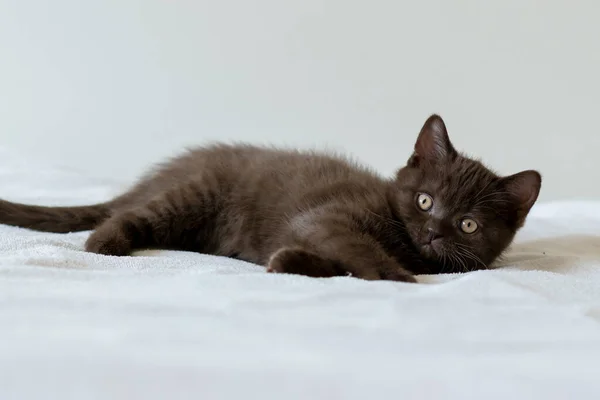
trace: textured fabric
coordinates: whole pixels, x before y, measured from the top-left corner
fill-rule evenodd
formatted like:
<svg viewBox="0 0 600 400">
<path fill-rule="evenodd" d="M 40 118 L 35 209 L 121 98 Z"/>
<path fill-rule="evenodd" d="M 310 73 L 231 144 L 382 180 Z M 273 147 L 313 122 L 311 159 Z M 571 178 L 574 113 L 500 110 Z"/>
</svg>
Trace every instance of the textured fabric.
<svg viewBox="0 0 600 400">
<path fill-rule="evenodd" d="M 83 253 L 83 244 L 89 233 L 45 234 L 0 225 L 0 399 L 287 399 L 598 399 L 600 390 L 600 203 L 583 202 L 536 205 L 527 225 L 497 270 L 461 274 L 419 277 L 420 284 L 362 281 L 348 277 L 328 279 L 266 274 L 262 267 L 229 259 L 182 252 L 146 251 L 122 259 Z M 93 181 L 78 174 L 34 165 L 5 151 L 0 153 L 0 198 L 42 204 L 83 204 L 107 199 L 125 185 L 121 182 Z"/>
</svg>

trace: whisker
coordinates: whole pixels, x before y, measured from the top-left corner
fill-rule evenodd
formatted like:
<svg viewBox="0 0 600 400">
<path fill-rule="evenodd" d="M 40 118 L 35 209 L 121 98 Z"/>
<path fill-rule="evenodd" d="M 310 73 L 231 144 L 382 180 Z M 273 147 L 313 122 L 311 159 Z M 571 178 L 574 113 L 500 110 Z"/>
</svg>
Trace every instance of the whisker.
<svg viewBox="0 0 600 400">
<path fill-rule="evenodd" d="M 389 217 L 383 216 L 369 209 L 366 209 L 366 211 L 377 217 L 386 222 L 396 227 L 400 228 L 404 228 L 404 226 L 402 224 L 395 220 Z"/>
<path fill-rule="evenodd" d="M 487 183 L 474 197 L 476 200 L 477 201 L 479 196 L 495 181 L 491 181 Z"/>
<path fill-rule="evenodd" d="M 480 265 L 485 269 L 487 269 L 487 264 L 480 259 L 473 251 L 472 247 L 458 243 L 456 243 L 457 252 L 461 253 L 464 257 L 468 258 L 474 261 L 479 265 Z"/>
<path fill-rule="evenodd" d="M 452 261 L 453 267 L 451 272 L 463 272 L 464 266 L 462 260 L 457 256 L 459 255 L 455 252 L 449 252 L 448 254 Z"/>
<path fill-rule="evenodd" d="M 457 265 L 456 266 L 460 268 L 459 272 L 469 272 L 470 270 L 468 266 L 468 259 L 473 259 L 469 256 L 468 256 L 462 252 L 461 251 L 459 247 L 458 247 L 452 252 L 448 254 L 450 254 Z"/>
<path fill-rule="evenodd" d="M 480 197 L 475 199 L 477 203 L 478 202 L 481 201 L 485 199 L 494 196 L 498 196 L 511 194 L 507 191 L 493 191 L 495 192 L 488 193 Z"/>
<path fill-rule="evenodd" d="M 441 268 L 440 273 L 444 273 L 444 272 L 446 268 L 446 253 L 447 252 L 443 251 L 441 253 Z"/>
</svg>

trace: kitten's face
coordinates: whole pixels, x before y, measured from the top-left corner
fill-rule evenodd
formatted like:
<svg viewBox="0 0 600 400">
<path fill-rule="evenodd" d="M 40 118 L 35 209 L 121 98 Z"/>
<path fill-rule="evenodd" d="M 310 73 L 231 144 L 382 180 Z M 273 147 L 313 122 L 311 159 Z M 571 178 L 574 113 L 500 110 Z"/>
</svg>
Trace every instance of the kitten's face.
<svg viewBox="0 0 600 400">
<path fill-rule="evenodd" d="M 541 185 L 540 175 L 534 171 L 527 171 L 504 178 L 498 176 L 477 161 L 458 154 L 451 145 L 443 121 L 438 116 L 432 116 L 425 124 L 415 147 L 415 152 L 406 166 L 399 171 L 393 186 L 392 204 L 404 222 L 414 245 L 423 256 L 439 268 L 438 272 L 462 272 L 486 268 L 508 247 L 518 229 L 522 226 L 531 207 L 536 201 Z"/>
</svg>

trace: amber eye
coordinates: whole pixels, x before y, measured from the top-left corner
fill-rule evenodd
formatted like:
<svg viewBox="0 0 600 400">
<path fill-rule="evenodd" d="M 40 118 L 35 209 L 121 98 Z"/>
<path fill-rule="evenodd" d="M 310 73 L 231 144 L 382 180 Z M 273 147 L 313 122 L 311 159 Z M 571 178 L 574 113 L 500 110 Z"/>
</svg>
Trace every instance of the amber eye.
<svg viewBox="0 0 600 400">
<path fill-rule="evenodd" d="M 433 200 L 431 196 L 425 193 L 422 193 L 418 195 L 417 200 L 417 204 L 420 209 L 424 211 L 427 211 L 431 209 L 433 205 Z"/>
<path fill-rule="evenodd" d="M 462 231 L 468 234 L 472 234 L 473 233 L 478 229 L 478 225 L 474 220 L 469 218 L 466 218 L 461 221 L 460 227 Z"/>
</svg>

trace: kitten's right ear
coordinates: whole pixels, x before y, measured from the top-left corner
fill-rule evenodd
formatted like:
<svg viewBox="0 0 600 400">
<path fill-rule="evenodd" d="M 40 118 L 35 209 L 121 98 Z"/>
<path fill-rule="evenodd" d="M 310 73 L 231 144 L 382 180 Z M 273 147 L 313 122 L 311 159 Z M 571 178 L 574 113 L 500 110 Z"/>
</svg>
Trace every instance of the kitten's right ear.
<svg viewBox="0 0 600 400">
<path fill-rule="evenodd" d="M 452 159 L 458 154 L 450 141 L 444 121 L 439 115 L 434 114 L 427 119 L 420 132 L 414 148 L 414 152 L 409 161 L 409 166 L 417 166 L 422 159 L 434 163 L 442 163 Z"/>
</svg>

